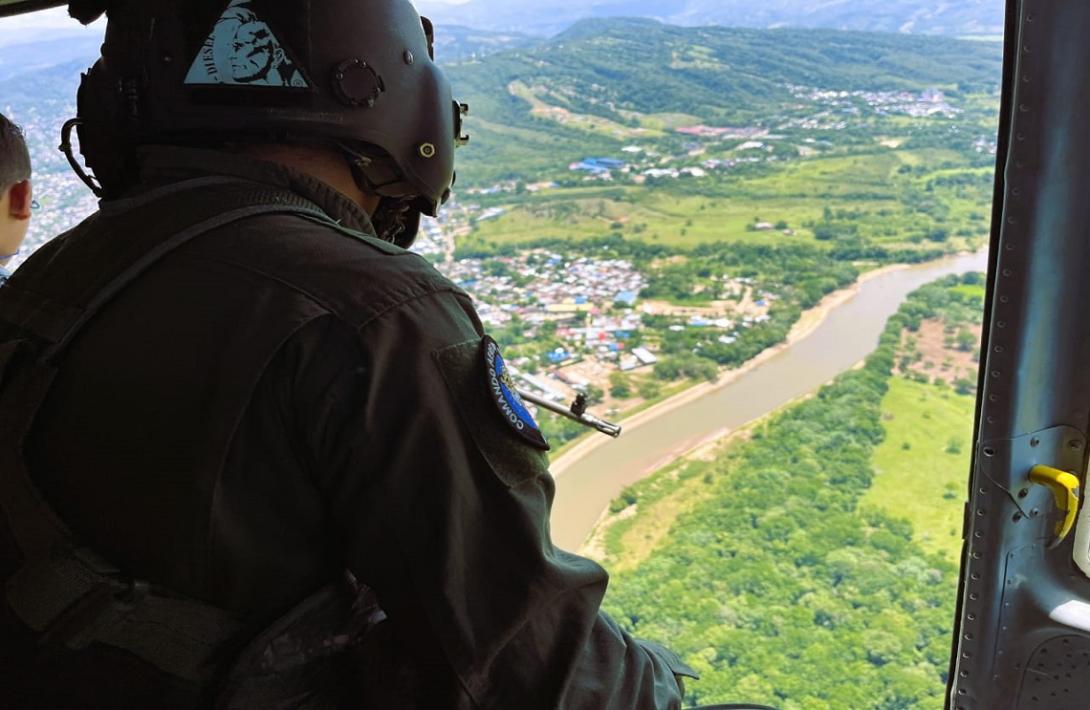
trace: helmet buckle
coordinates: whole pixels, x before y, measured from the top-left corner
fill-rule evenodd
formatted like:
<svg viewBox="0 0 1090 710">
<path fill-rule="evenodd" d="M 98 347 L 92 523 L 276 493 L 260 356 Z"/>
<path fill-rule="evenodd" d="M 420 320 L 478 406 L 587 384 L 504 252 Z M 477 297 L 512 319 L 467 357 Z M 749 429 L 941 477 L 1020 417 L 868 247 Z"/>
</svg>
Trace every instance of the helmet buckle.
<svg viewBox="0 0 1090 710">
<path fill-rule="evenodd" d="M 463 133 L 463 118 L 469 114 L 470 110 L 470 104 L 455 102 L 455 141 L 456 147 L 462 147 L 470 142 L 470 136 Z"/>
</svg>

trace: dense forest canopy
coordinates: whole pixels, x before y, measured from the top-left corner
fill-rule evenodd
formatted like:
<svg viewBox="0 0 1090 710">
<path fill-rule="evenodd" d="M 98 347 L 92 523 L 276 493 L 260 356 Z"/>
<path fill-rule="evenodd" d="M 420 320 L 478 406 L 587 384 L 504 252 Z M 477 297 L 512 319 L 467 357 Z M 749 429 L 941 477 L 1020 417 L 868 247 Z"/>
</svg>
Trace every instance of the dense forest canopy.
<svg viewBox="0 0 1090 710">
<path fill-rule="evenodd" d="M 948 668 L 957 578 L 955 562 L 921 544 L 921 538 L 936 531 L 915 528 L 913 521 L 897 513 L 897 500 L 884 507 L 860 504 L 875 481 L 874 453 L 886 438 L 891 418 L 907 412 L 882 412 L 904 335 L 929 318 L 948 319 L 949 325 L 977 324 L 983 305 L 979 274 L 947 278 L 917 291 L 890 321 L 879 347 L 862 368 L 845 374 L 807 401 L 788 408 L 710 462 L 681 463 L 626 491 L 613 507 L 619 529 L 607 534 L 606 565 L 618 569 L 607 597 L 608 608 L 634 633 L 671 644 L 705 676 L 689 686 L 688 700 L 694 704 L 745 700 L 768 703 L 787 710 L 810 708 L 891 710 L 941 707 Z M 641 535 L 623 536 L 626 526 L 640 525 L 640 515 L 656 518 L 656 505 L 683 488 L 691 500 L 671 502 L 681 512 L 649 551 L 631 543 Z M 930 444 L 966 477 L 969 443 L 944 440 Z M 969 422 L 973 398 L 939 382 L 915 391 L 959 404 Z M 960 527 L 956 500 L 942 525 L 941 534 Z M 921 467 L 916 475 L 926 480 L 942 473 Z M 899 454 L 910 460 L 924 452 L 907 448 Z M 945 488 L 937 485 L 930 492 L 940 504 Z"/>
</svg>

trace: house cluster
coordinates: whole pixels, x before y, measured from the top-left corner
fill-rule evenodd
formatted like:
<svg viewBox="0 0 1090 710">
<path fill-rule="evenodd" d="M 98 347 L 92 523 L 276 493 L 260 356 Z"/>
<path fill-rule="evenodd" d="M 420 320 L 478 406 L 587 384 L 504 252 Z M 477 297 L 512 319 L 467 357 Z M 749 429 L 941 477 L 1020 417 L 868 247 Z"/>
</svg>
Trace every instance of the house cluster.
<svg viewBox="0 0 1090 710">
<path fill-rule="evenodd" d="M 562 345 L 544 355 L 545 364 L 551 365 L 549 375 L 540 375 L 534 387 L 547 395 L 572 389 L 580 389 L 590 384 L 602 385 L 610 372 L 620 369 L 626 371 L 656 364 L 657 356 L 646 348 L 635 345 L 643 328 L 641 313 L 634 309 L 646 284 L 644 276 L 626 260 L 583 257 L 575 258 L 539 249 L 518 256 L 460 260 L 443 266 L 445 274 L 473 296 L 483 323 L 491 330 L 509 326 L 518 318 L 527 339 L 533 339 L 547 323 Z M 616 304 L 628 308 L 612 308 Z"/>
<path fill-rule="evenodd" d="M 705 178 L 711 170 L 726 170 L 742 161 L 732 160 L 713 160 L 705 161 L 704 167 L 696 166 L 673 167 L 669 165 L 676 158 L 667 158 L 656 160 L 661 154 L 635 146 L 627 146 L 621 150 L 631 155 L 644 154 L 644 159 L 638 162 L 628 162 L 616 159 L 596 157 L 587 158 L 569 165 L 569 170 L 588 173 L 586 181 L 600 180 L 609 182 L 614 180 L 615 173 L 626 175 L 634 184 L 643 184 L 649 179 Z M 690 153 L 691 156 L 700 153 Z"/>
<path fill-rule="evenodd" d="M 426 217 L 422 219 L 420 232 L 412 250 L 428 257 L 437 264 L 453 260 L 457 239 L 470 234 L 474 223 L 497 216 L 494 212 L 491 216 L 486 216 L 486 211 L 482 211 L 480 204 L 469 202 L 464 203 L 459 200 L 453 200 L 440 208 L 437 218 Z"/>
<path fill-rule="evenodd" d="M 939 117 L 955 119 L 962 111 L 949 103 L 943 91 L 936 89 L 930 89 L 917 93 L 906 91 L 845 91 L 819 89 L 790 85 L 789 89 L 795 98 L 823 106 L 841 115 L 860 116 L 865 111 L 882 116 L 893 115 L 905 115 L 916 118 Z M 811 118 L 821 124 L 826 115 Z"/>
<path fill-rule="evenodd" d="M 700 124 L 673 129 L 677 134 L 703 140 L 687 142 L 680 146 L 681 150 L 673 155 L 664 155 L 654 148 L 638 145 L 629 145 L 622 147 L 623 158 L 603 157 L 587 157 L 569 164 L 569 171 L 585 173 L 584 181 L 613 181 L 622 175 L 635 184 L 644 184 L 648 180 L 704 178 L 711 172 L 729 170 L 741 164 L 769 161 L 775 159 L 767 156 L 776 150 L 769 142 L 784 138 L 773 134 L 765 127 L 719 127 Z M 729 148 L 734 157 L 709 158 L 698 164 L 694 162 L 709 151 L 709 142 L 742 141 L 739 145 Z M 754 157 L 755 152 L 766 153 L 764 157 Z"/>
<path fill-rule="evenodd" d="M 997 152 L 997 141 L 992 137 L 988 136 L 984 136 L 976 139 L 972 145 L 973 149 L 976 153 L 989 154 L 994 156 Z"/>
<path fill-rule="evenodd" d="M 616 303 L 634 305 L 645 283 L 644 277 L 628 262 L 623 260 L 567 257 L 538 248 L 518 256 L 460 260 L 443 266 L 445 274 L 474 297 L 485 324 L 494 327 L 507 326 L 516 315 L 524 323 L 534 327 L 550 321 L 561 323 L 569 321 L 584 324 Z M 573 343 L 586 342 L 588 337 L 585 330 L 570 330 Z"/>
<path fill-rule="evenodd" d="M 726 140 L 749 140 L 766 137 L 770 134 L 767 128 L 757 127 L 715 127 L 703 125 L 697 125 L 678 128 L 674 131 L 680 134 L 703 138 Z"/>
</svg>

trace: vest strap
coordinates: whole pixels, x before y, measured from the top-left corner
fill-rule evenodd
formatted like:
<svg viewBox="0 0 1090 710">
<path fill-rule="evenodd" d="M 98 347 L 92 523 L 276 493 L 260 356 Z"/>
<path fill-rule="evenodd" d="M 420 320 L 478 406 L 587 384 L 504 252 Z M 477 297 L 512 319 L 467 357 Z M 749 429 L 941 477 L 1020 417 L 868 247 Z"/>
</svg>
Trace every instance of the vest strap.
<svg viewBox="0 0 1090 710">
<path fill-rule="evenodd" d="M 234 615 L 205 603 L 178 597 L 142 581 L 124 578 L 118 570 L 89 551 L 79 549 L 70 530 L 42 497 L 30 477 L 23 454 L 30 429 L 48 395 L 64 353 L 88 323 L 122 291 L 168 255 L 206 233 L 252 217 L 287 213 L 338 227 L 319 207 L 294 194 L 243 181 L 201 179 L 173 185 L 136 199 L 108 205 L 94 217 L 95 239 L 86 238 L 78 227 L 39 260 L 32 259 L 0 291 L 0 321 L 15 326 L 16 339 L 0 343 L 0 508 L 25 559 L 25 565 L 5 583 L 7 600 L 14 613 L 40 636 L 41 644 L 78 650 L 98 642 L 128 651 L 175 677 L 196 682 L 208 681 L 218 653 L 242 630 Z M 85 265 L 109 263 L 112 268 L 91 271 Z"/>
</svg>

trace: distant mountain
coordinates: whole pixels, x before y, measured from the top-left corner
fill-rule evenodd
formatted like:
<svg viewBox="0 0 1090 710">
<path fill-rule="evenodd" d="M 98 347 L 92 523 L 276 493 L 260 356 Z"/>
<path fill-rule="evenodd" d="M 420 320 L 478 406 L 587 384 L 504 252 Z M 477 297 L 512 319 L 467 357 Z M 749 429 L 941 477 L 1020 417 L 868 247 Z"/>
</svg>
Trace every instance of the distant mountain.
<svg viewBox="0 0 1090 710">
<path fill-rule="evenodd" d="M 59 30 L 35 30 L 22 33 L 21 39 L 11 32 L 0 34 L 0 81 L 20 76 L 27 76 L 41 70 L 79 60 L 89 67 L 98 56 L 103 37 L 97 32 L 89 30 L 65 33 Z M 540 38 L 516 32 L 499 32 L 454 25 L 442 26 L 437 38 L 436 56 L 442 64 L 484 57 L 505 50 L 529 47 L 540 42 Z"/>
<path fill-rule="evenodd" d="M 81 62 L 86 70 L 98 56 L 102 38 L 96 35 L 75 35 L 59 39 L 18 43 L 0 45 L 0 81 L 21 76 L 29 76 L 41 70 L 74 62 Z"/>
<path fill-rule="evenodd" d="M 642 19 L 584 19 L 551 40 L 534 40 L 523 35 L 452 28 L 436 51 L 445 62 L 458 99 L 472 104 L 467 127 L 474 140 L 460 156 L 463 184 L 485 184 L 514 175 L 546 174 L 583 155 L 612 155 L 631 141 L 681 140 L 675 128 L 696 126 L 764 126 L 800 104 L 793 86 L 842 91 L 923 91 L 934 87 L 952 96 L 996 91 L 1001 77 L 1001 49 L 998 44 L 909 35 L 793 29 L 763 30 L 717 27 L 685 28 Z M 82 44 L 46 43 L 0 48 L 0 112 L 10 112 L 41 145 L 35 162 L 66 171 L 56 148 L 60 122 L 74 114 L 74 99 L 79 73 L 97 57 L 97 40 L 86 39 Z"/>
<path fill-rule="evenodd" d="M 491 30 L 516 31 L 546 36 L 561 32 L 577 20 L 590 17 L 645 17 L 688 26 L 713 25 L 760 28 L 790 27 L 933 34 L 952 36 L 981 35 L 997 36 L 1003 33 L 1004 4 L 998 0 L 940 0 L 931 4 L 914 0 L 592 0 L 576 3 L 559 0 L 473 0 L 457 5 L 419 0 L 418 5 L 437 22 L 472 26 Z"/>
<path fill-rule="evenodd" d="M 539 38 L 516 32 L 496 32 L 455 25 L 442 26 L 436 37 L 436 50 L 437 60 L 441 63 L 453 62 L 482 57 L 502 51 L 530 46 L 540 41 Z"/>
</svg>

